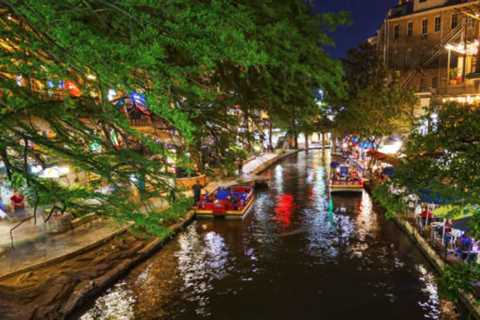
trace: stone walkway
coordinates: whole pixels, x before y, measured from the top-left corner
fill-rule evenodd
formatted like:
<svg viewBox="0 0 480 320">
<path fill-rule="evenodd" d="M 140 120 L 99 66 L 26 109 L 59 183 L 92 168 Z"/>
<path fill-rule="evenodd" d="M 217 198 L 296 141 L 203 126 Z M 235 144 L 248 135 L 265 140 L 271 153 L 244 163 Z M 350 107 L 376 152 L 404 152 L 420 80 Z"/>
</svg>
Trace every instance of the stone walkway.
<svg viewBox="0 0 480 320">
<path fill-rule="evenodd" d="M 259 156 L 247 163 L 243 165 L 242 171 L 244 176 L 246 175 L 250 175 L 256 169 L 261 165 L 266 162 L 273 159 L 279 155 L 276 153 L 266 153 Z"/>
<path fill-rule="evenodd" d="M 109 237 L 118 232 L 122 228 L 118 224 L 110 222 L 105 222 L 97 219 L 95 222 L 88 225 L 78 227 L 77 229 L 62 234 L 49 236 L 47 234 L 39 235 L 33 241 L 29 241 L 16 247 L 15 249 L 6 251 L 0 258 L 0 278 L 6 275 L 33 265 L 38 265 L 50 260 L 58 258 L 72 253 L 86 247 L 91 246 L 100 240 Z"/>
<path fill-rule="evenodd" d="M 14 231 L 14 244 L 15 248 L 11 250 L 10 228 L 17 223 L 5 220 L 0 220 L 0 278 L 19 270 L 26 270 L 30 267 L 42 264 L 74 253 L 94 245 L 112 237 L 124 229 L 125 227 L 115 223 L 97 220 L 78 227 L 73 230 L 62 234 L 52 235 L 47 232 L 48 227 L 40 219 L 37 225 L 33 225 L 33 220 L 26 222 L 20 227 Z M 266 153 L 244 164 L 242 178 L 248 177 L 257 169 L 274 160 L 280 154 L 272 153 Z M 204 190 L 210 192 L 217 188 L 220 185 L 234 184 L 235 180 L 217 180 L 209 183 Z M 159 199 L 151 202 L 150 205 L 158 210 L 167 208 L 168 206 L 164 200 Z M 190 195 L 191 191 L 187 191 L 186 194 Z"/>
</svg>

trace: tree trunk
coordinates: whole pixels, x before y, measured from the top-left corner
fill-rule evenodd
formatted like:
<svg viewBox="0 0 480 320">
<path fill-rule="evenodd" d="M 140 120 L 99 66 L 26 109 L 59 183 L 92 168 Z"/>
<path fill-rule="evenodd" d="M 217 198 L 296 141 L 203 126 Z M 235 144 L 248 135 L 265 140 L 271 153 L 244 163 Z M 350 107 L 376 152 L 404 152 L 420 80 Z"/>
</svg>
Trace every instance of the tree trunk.
<svg viewBox="0 0 480 320">
<path fill-rule="evenodd" d="M 309 146 L 309 138 L 307 133 L 304 133 L 305 137 L 305 148 L 308 152 Z"/>
<path fill-rule="evenodd" d="M 251 154 L 252 150 L 252 146 L 251 144 L 250 137 L 249 132 L 250 134 L 249 127 L 249 120 L 248 115 L 245 111 L 244 118 L 245 130 L 246 144 L 246 148 L 248 153 Z"/>
<path fill-rule="evenodd" d="M 336 153 L 336 136 L 334 132 L 335 131 L 332 131 L 331 136 L 332 149 L 332 153 Z"/>
<path fill-rule="evenodd" d="M 4 163 L 6 170 L 7 177 L 9 181 L 12 181 L 12 173 L 10 164 L 8 156 L 7 149 L 6 148 L 2 148 L 0 151 L 0 154 Z"/>
<path fill-rule="evenodd" d="M 273 150 L 273 141 L 272 137 L 273 129 L 273 125 L 271 120 L 269 120 L 269 128 L 268 126 L 269 140 L 268 142 L 269 146 L 269 152 L 272 152 Z"/>
<path fill-rule="evenodd" d="M 295 130 L 294 133 L 294 149 L 298 149 L 298 134 Z"/>
</svg>

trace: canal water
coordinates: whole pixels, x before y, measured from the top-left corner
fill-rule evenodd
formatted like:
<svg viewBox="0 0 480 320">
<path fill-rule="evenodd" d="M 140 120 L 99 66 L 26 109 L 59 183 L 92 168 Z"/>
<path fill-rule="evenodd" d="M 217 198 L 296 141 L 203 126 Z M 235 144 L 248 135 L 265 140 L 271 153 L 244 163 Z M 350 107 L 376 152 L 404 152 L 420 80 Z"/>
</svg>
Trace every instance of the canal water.
<svg viewBox="0 0 480 320">
<path fill-rule="evenodd" d="M 264 173 L 271 176 L 271 188 L 258 192 L 254 208 L 244 221 L 214 220 L 198 220 L 153 257 L 132 271 L 130 275 L 99 297 L 80 319 L 161 319 L 176 320 L 209 319 L 227 320 L 310 319 L 440 319 L 439 299 L 432 271 L 426 260 L 410 241 L 390 222 L 374 211 L 368 193 L 333 196 L 336 213 L 327 213 L 328 201 L 326 178 L 330 157 L 320 151 L 295 154 Z"/>
</svg>

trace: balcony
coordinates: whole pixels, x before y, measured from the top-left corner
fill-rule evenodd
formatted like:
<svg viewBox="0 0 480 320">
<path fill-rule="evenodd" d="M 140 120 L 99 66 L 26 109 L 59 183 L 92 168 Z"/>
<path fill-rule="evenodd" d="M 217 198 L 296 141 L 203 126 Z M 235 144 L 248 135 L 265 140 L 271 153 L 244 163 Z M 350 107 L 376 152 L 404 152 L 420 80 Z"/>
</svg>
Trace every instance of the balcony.
<svg viewBox="0 0 480 320">
<path fill-rule="evenodd" d="M 466 80 L 468 81 L 458 82 L 451 82 L 445 87 L 439 88 L 438 90 L 438 94 L 445 96 L 460 96 L 479 95 L 480 93 L 480 89 L 479 85 L 472 81 Z"/>
</svg>

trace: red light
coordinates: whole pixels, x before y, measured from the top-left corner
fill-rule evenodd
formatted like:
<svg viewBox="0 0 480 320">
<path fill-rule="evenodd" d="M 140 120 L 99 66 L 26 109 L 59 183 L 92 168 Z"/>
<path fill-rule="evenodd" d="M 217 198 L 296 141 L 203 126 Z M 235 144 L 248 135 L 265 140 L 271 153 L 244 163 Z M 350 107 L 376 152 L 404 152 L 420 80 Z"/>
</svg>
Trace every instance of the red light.
<svg viewBox="0 0 480 320">
<path fill-rule="evenodd" d="M 285 227 L 286 226 L 290 225 L 291 221 L 291 217 L 293 213 L 294 208 L 295 208 L 293 195 L 289 194 L 282 194 L 277 197 L 277 205 L 275 209 L 276 217 L 275 215 L 275 220 L 282 223 Z"/>
</svg>

